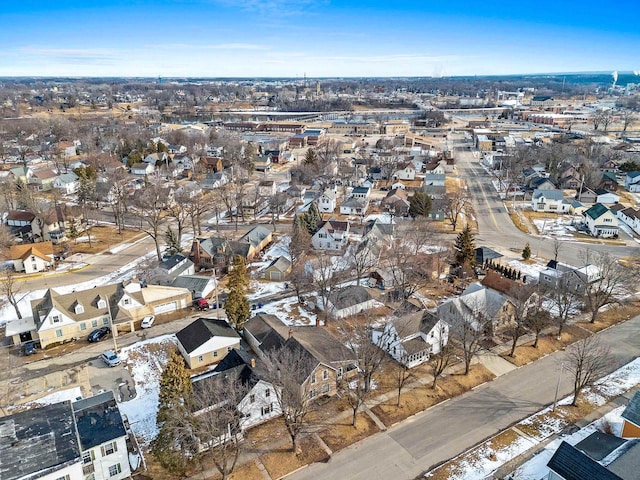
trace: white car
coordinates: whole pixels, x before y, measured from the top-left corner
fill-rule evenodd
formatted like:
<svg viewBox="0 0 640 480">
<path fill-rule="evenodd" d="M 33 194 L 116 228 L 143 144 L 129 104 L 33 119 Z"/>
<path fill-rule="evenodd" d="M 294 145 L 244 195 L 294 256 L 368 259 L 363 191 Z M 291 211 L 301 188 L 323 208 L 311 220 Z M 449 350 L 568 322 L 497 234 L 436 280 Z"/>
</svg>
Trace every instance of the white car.
<svg viewBox="0 0 640 480">
<path fill-rule="evenodd" d="M 141 324 L 141 328 L 150 328 L 153 324 L 155 320 L 155 316 L 151 315 L 147 316 L 145 316 L 142 320 Z"/>
</svg>

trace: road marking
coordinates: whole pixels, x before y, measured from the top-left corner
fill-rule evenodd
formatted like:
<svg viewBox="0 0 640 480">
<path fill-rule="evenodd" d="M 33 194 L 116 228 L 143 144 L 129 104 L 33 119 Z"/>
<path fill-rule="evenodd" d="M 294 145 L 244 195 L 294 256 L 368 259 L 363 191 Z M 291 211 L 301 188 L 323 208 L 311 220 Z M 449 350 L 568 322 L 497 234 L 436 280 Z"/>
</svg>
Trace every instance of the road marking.
<svg viewBox="0 0 640 480">
<path fill-rule="evenodd" d="M 490 215 L 492 219 L 496 229 L 500 233 L 504 233 L 500 227 L 490 206 L 488 198 L 484 189 L 484 185 L 480 181 L 476 180 L 477 185 L 478 185 L 483 196 Z M 470 170 L 473 176 L 477 178 L 478 175 L 474 167 L 471 167 Z"/>
</svg>

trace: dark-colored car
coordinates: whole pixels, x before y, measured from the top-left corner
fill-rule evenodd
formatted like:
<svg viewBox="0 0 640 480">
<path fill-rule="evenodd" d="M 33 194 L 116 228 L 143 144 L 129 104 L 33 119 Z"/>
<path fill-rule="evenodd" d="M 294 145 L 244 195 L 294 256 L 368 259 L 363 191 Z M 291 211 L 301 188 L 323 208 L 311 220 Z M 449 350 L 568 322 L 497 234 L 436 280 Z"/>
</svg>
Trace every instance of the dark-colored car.
<svg viewBox="0 0 640 480">
<path fill-rule="evenodd" d="M 88 335 L 87 340 L 90 342 L 98 342 L 100 341 L 107 336 L 110 332 L 110 328 L 108 327 L 102 327 L 95 330 L 94 330 Z"/>
<path fill-rule="evenodd" d="M 32 341 L 27 341 L 23 346 L 23 351 L 24 355 L 28 355 L 26 356 L 32 355 L 37 353 L 37 347 L 36 342 Z"/>
</svg>

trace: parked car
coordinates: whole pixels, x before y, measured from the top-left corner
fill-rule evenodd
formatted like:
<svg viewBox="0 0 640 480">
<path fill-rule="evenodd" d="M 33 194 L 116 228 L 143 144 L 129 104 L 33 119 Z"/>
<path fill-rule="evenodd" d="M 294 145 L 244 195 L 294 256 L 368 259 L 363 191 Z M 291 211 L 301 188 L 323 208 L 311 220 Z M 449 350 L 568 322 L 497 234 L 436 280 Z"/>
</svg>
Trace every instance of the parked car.
<svg viewBox="0 0 640 480">
<path fill-rule="evenodd" d="M 141 328 L 148 328 L 152 326 L 155 320 L 155 316 L 151 315 L 147 316 L 145 316 L 142 320 L 141 324 Z"/>
<path fill-rule="evenodd" d="M 110 332 L 110 328 L 108 327 L 102 327 L 95 330 L 94 330 L 88 335 L 87 340 L 90 342 L 98 342 L 105 338 Z"/>
<path fill-rule="evenodd" d="M 32 341 L 27 341 L 23 346 L 23 354 L 27 356 L 32 355 L 37 353 L 37 347 L 36 342 Z"/>
<path fill-rule="evenodd" d="M 208 302 L 205 298 L 201 298 L 193 301 L 193 306 L 198 310 L 207 310 L 211 307 L 210 306 Z"/>
<path fill-rule="evenodd" d="M 110 367 L 114 367 L 120 364 L 121 360 L 117 354 L 112 350 L 107 350 L 101 355 L 101 359 L 105 362 L 106 365 Z"/>
</svg>

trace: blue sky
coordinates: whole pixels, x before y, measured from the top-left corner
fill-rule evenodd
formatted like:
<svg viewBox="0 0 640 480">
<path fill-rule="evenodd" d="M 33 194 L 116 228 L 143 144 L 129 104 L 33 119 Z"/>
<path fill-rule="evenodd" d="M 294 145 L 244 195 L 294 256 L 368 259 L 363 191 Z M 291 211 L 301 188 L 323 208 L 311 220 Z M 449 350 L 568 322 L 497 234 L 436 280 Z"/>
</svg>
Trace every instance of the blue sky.
<svg viewBox="0 0 640 480">
<path fill-rule="evenodd" d="M 416 1 L 248 0 L 25 0 L 13 2 L 6 0 L 0 14 L 0 76 L 160 76 L 265 77 L 432 76 L 508 74 L 552 72 L 640 70 L 640 2 L 628 0 L 613 2 L 542 0 L 536 2 L 494 1 Z"/>
</svg>

